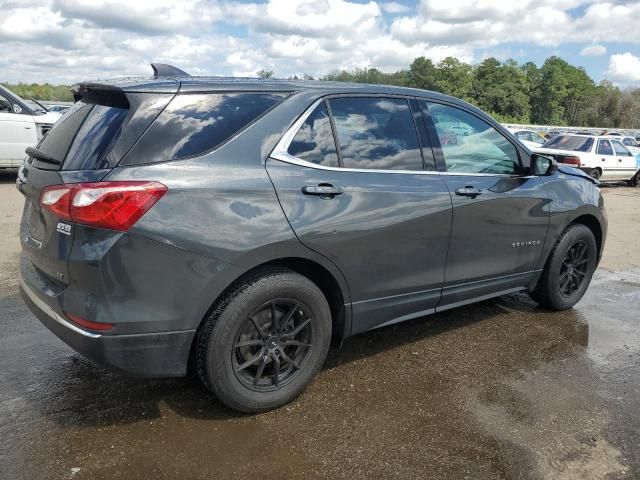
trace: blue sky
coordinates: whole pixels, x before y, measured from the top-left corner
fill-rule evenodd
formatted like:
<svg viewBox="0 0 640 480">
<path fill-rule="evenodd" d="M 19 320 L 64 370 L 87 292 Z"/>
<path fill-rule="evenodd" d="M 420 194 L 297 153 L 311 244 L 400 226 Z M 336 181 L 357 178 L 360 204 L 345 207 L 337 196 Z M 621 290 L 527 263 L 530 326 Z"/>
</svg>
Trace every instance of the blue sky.
<svg viewBox="0 0 640 480">
<path fill-rule="evenodd" d="M 577 0 L 416 0 L 373 1 L 357 0 L 271 0 L 262 2 L 237 0 L 0 0 L 0 81 L 48 81 L 54 83 L 68 83 L 83 79 L 149 74 L 151 61 L 174 64 L 193 74 L 253 75 L 260 69 L 272 70 L 280 77 L 306 73 L 316 76 L 343 68 L 374 67 L 387 71 L 406 68 L 415 57 L 423 55 L 437 62 L 448 55 L 476 64 L 488 56 L 540 64 L 550 55 L 558 55 L 575 65 L 583 66 L 596 81 L 606 78 L 621 86 L 640 86 L 640 2 Z"/>
</svg>

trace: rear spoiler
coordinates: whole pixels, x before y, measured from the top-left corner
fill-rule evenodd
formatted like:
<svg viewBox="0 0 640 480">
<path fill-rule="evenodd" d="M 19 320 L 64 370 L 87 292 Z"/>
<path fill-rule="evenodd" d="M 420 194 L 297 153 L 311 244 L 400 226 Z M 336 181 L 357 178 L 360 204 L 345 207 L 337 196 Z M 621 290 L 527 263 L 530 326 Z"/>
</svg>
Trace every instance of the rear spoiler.
<svg viewBox="0 0 640 480">
<path fill-rule="evenodd" d="M 77 83 L 71 87 L 75 102 L 90 95 L 100 95 L 104 97 L 110 96 L 124 98 L 126 93 L 177 93 L 180 86 L 179 77 L 190 77 L 190 75 L 176 67 L 167 64 L 153 63 L 151 66 L 153 70 L 153 78 L 124 78 L 101 81 L 102 80 Z"/>
</svg>

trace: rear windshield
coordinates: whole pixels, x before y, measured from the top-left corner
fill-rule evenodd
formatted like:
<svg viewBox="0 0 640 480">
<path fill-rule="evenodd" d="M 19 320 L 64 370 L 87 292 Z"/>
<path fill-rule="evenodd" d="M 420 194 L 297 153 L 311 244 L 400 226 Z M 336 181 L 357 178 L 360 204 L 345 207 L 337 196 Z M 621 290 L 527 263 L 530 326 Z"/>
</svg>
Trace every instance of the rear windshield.
<svg viewBox="0 0 640 480">
<path fill-rule="evenodd" d="M 38 148 L 57 159 L 63 161 L 62 167 L 51 165 L 43 167 L 67 170 L 96 169 L 109 167 L 106 155 L 119 136 L 125 118 L 129 111 L 128 106 L 120 104 L 116 106 L 91 103 L 82 100 L 77 102 L 70 108 L 66 112 L 43 139 Z"/>
<path fill-rule="evenodd" d="M 286 94 L 274 93 L 231 93 L 209 94 L 196 93 L 198 94 L 180 94 L 175 97 L 125 158 L 122 163 L 128 165 L 181 159 L 195 156 L 213 150 L 282 100 Z"/>
<path fill-rule="evenodd" d="M 561 150 L 566 150 L 582 152 L 590 152 L 595 141 L 592 137 L 561 135 L 551 139 L 543 145 L 543 148 L 551 148 Z"/>
</svg>

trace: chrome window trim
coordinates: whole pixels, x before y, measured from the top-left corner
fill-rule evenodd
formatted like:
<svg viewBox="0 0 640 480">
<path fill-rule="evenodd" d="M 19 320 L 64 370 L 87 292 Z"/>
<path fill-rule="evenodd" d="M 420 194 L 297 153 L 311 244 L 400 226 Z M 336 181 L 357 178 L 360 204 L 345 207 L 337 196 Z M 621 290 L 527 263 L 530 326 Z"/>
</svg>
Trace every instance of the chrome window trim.
<svg viewBox="0 0 640 480">
<path fill-rule="evenodd" d="M 421 170 L 404 170 L 396 169 L 392 170 L 378 169 L 362 169 L 343 167 L 330 167 L 303 160 L 288 153 L 288 149 L 298 131 L 307 119 L 316 108 L 328 98 L 333 98 L 341 96 L 372 96 L 364 94 L 356 95 L 354 94 L 334 95 L 323 97 L 313 102 L 298 118 L 289 128 L 278 142 L 269 156 L 270 158 L 291 164 L 314 169 L 341 172 L 372 173 L 381 173 L 423 175 L 464 176 L 497 177 L 518 177 L 518 175 L 502 174 L 476 173 L 444 172 Z M 387 96 L 378 94 L 378 96 Z"/>
</svg>

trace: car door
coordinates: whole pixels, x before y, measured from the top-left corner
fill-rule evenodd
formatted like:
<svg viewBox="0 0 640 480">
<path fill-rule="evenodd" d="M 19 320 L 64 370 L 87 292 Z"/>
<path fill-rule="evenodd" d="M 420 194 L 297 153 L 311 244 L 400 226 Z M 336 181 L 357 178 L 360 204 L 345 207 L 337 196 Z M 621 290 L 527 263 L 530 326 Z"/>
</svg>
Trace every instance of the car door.
<svg viewBox="0 0 640 480">
<path fill-rule="evenodd" d="M 415 101 L 406 98 L 377 96 L 336 96 L 317 102 L 298 120 L 277 146 L 267 163 L 267 169 L 287 218 L 299 239 L 308 247 L 330 259 L 344 273 L 352 298 L 352 334 L 383 325 L 433 312 L 440 298 L 451 222 L 451 202 L 447 187 L 437 173 L 424 122 Z"/>
<path fill-rule="evenodd" d="M 607 139 L 599 139 L 596 148 L 596 166 L 600 167 L 602 171 L 601 180 L 614 180 L 618 179 L 617 159 L 616 159 L 611 141 Z"/>
<path fill-rule="evenodd" d="M 29 146 L 34 146 L 37 141 L 37 134 L 32 116 L 27 112 L 22 111 L 20 107 L 12 104 L 10 100 L 0 94 L 0 161 L 3 166 L 19 166 L 25 156 L 25 149 Z"/>
<path fill-rule="evenodd" d="M 611 140 L 612 145 L 615 153 L 617 169 L 617 176 L 619 180 L 629 180 L 634 176 L 637 169 L 635 156 L 618 140 Z"/>
<path fill-rule="evenodd" d="M 535 272 L 542 268 L 542 254 L 549 223 L 549 214 L 545 206 L 549 201 L 543 187 L 544 181 L 539 177 L 523 175 L 526 171 L 521 164 L 520 155 L 525 155 L 501 131 L 477 114 L 457 106 L 434 102 L 421 102 L 432 133 L 431 137 L 438 165 L 450 191 L 453 208 L 451 240 L 445 268 L 445 282 L 441 303 L 442 308 L 459 305 L 498 292 L 509 292 L 526 286 Z M 460 124 L 466 125 L 471 134 L 464 136 L 457 135 L 450 127 Z"/>
</svg>

